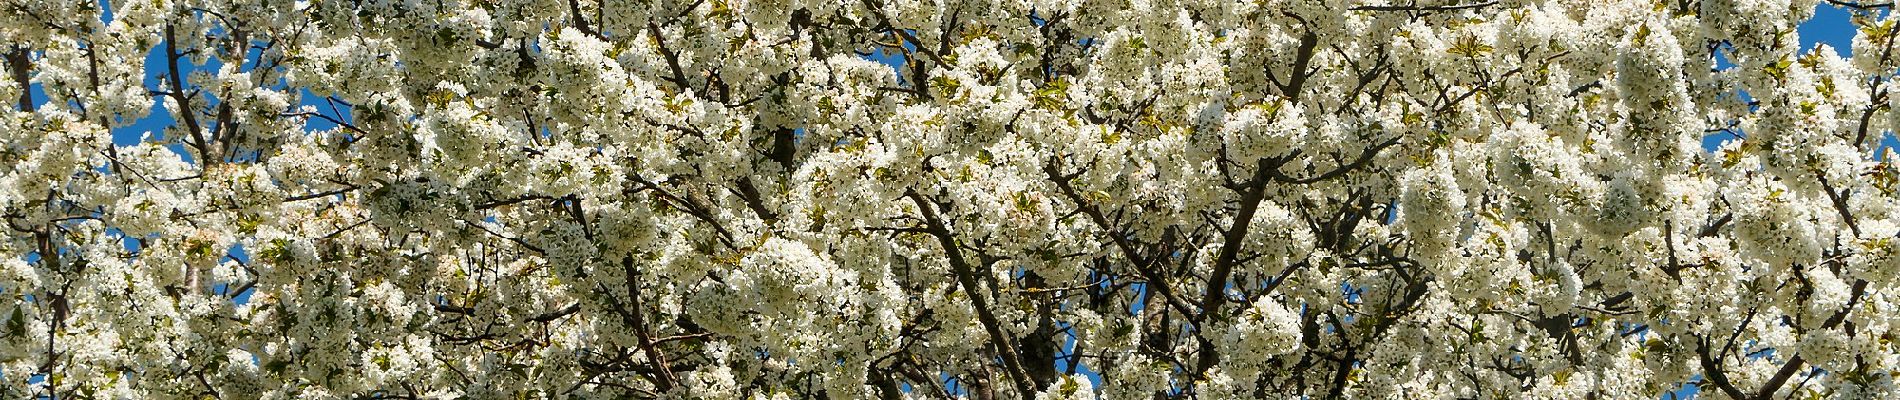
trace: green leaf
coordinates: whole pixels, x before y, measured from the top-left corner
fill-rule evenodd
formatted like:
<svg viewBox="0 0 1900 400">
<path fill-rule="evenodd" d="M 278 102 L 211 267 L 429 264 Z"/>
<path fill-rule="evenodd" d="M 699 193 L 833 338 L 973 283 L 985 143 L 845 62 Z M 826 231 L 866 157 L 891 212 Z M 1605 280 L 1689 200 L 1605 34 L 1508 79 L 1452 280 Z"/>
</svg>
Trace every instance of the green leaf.
<svg viewBox="0 0 1900 400">
<path fill-rule="evenodd" d="M 1476 36 L 1468 35 L 1458 37 L 1454 43 L 1453 47 L 1447 51 L 1452 54 L 1475 58 L 1480 57 L 1493 52 L 1494 48 L 1487 44 L 1481 43 Z"/>
<path fill-rule="evenodd" d="M 1782 81 L 1786 80 L 1788 71 L 1793 66 L 1793 60 L 1785 55 L 1777 61 L 1763 67 L 1764 72 L 1778 81 Z"/>
<path fill-rule="evenodd" d="M 16 337 L 24 335 L 26 331 L 25 318 L 23 310 L 19 307 L 15 307 L 6 324 L 6 337 Z"/>
</svg>

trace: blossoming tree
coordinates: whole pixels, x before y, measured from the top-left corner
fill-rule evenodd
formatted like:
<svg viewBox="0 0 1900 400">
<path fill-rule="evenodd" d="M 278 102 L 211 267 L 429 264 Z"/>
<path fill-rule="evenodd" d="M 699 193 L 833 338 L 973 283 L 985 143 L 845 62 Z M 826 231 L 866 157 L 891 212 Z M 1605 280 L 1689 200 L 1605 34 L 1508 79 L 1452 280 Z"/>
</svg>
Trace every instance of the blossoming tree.
<svg viewBox="0 0 1900 400">
<path fill-rule="evenodd" d="M 1814 14 L 1817 0 L 1412 0 L 748 1 L 6 0 L 0 8 L 6 111 L 0 111 L 0 397 L 107 398 L 1281 398 L 1653 398 L 1691 384 L 1707 396 L 1754 399 L 1899 397 L 1900 175 L 1879 143 L 1894 129 L 1895 19 L 1884 4 L 1832 2 L 1855 13 L 1851 58 L 1824 47 L 1803 53 L 1794 27 Z M 137 141 L 112 139 L 156 119 L 163 128 Z M 1735 138 L 1705 149 L 1707 136 Z"/>
</svg>

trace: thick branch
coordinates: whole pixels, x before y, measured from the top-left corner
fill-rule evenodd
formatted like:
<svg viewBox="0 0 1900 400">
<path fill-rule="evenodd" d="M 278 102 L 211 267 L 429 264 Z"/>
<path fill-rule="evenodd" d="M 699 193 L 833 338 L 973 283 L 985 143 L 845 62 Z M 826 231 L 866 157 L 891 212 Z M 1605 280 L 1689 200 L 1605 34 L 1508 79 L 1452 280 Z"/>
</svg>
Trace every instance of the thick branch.
<svg viewBox="0 0 1900 400">
<path fill-rule="evenodd" d="M 1836 6 L 1844 7 L 1859 10 L 1871 10 L 1893 8 L 1893 2 L 1875 3 L 1864 3 L 1855 1 L 1825 0 L 1826 2 Z"/>
<path fill-rule="evenodd" d="M 1801 355 L 1796 354 L 1773 376 L 1758 390 L 1755 398 L 1766 400 L 1772 398 L 1773 394 L 1804 366 L 1806 361 Z M 1850 300 L 1843 309 L 1837 312 L 1824 321 L 1820 329 L 1824 330 L 1833 328 L 1845 322 L 1846 315 L 1852 311 L 1865 294 L 1868 282 L 1864 280 L 1857 279 L 1852 288 Z"/>
<path fill-rule="evenodd" d="M 6 55 L 6 61 L 9 66 L 11 77 L 21 91 L 18 100 L 19 111 L 28 112 L 35 111 L 31 95 L 30 84 L 30 48 L 22 46 L 16 46 Z"/>
<path fill-rule="evenodd" d="M 1264 197 L 1269 171 L 1278 167 L 1278 162 L 1262 158 L 1258 163 L 1254 178 L 1248 182 L 1239 201 L 1240 208 L 1234 217 L 1233 226 L 1225 232 L 1225 236 L 1202 296 L 1202 312 L 1193 318 L 1197 326 L 1205 326 L 1205 321 L 1210 317 L 1218 315 L 1226 299 L 1225 289 L 1252 221 Z M 1199 361 L 1192 376 L 1200 376 L 1217 364 L 1220 357 L 1212 344 L 1203 337 L 1201 341 Z"/>
<path fill-rule="evenodd" d="M 1082 197 L 1073 185 L 1074 175 L 1062 175 L 1055 160 L 1051 160 L 1044 167 L 1045 172 L 1057 186 L 1062 194 L 1075 204 L 1078 209 L 1100 228 L 1107 232 L 1116 246 L 1149 284 L 1158 292 L 1169 305 L 1185 315 L 1191 315 L 1193 309 L 1176 295 L 1173 289 L 1161 275 L 1152 270 L 1153 265 L 1163 257 L 1157 256 L 1142 256 L 1128 237 L 1119 233 L 1116 228 L 1099 209 Z"/>
<path fill-rule="evenodd" d="M 962 288 L 971 300 L 980 322 L 984 327 L 1005 365 L 1006 372 L 1023 398 L 1033 397 L 1037 393 L 1026 377 L 1023 367 L 1015 354 L 1016 349 L 1003 330 L 977 280 L 977 274 L 972 266 L 963 256 L 954 238 L 936 213 L 932 204 L 915 191 L 908 191 L 905 196 L 911 198 L 918 207 L 932 235 L 936 237 L 944 250 L 957 280 Z"/>
<path fill-rule="evenodd" d="M 215 162 L 216 157 L 209 154 L 210 148 L 203 134 L 203 130 L 196 117 L 196 113 L 192 109 L 190 98 L 186 93 L 182 77 L 182 70 L 179 66 L 179 60 L 185 55 L 177 49 L 179 43 L 176 39 L 174 33 L 175 28 L 171 25 L 166 25 L 165 32 L 166 59 L 169 69 L 168 78 L 170 87 L 167 92 L 177 104 L 177 109 L 178 118 L 184 122 L 193 142 L 192 146 L 197 149 L 201 165 L 208 165 Z"/>
<path fill-rule="evenodd" d="M 1744 399 L 1748 397 L 1728 379 L 1725 372 L 1711 356 L 1707 342 L 1698 349 L 1699 360 L 1707 381 L 1714 383 L 1717 388 L 1733 399 Z"/>
<path fill-rule="evenodd" d="M 655 366 L 660 375 L 656 383 L 660 392 L 670 391 L 676 379 L 667 363 L 666 355 L 657 347 L 644 318 L 644 311 L 642 295 L 637 273 L 632 266 L 632 257 L 621 259 L 632 308 L 631 310 L 623 310 L 635 331 L 640 349 Z"/>
</svg>

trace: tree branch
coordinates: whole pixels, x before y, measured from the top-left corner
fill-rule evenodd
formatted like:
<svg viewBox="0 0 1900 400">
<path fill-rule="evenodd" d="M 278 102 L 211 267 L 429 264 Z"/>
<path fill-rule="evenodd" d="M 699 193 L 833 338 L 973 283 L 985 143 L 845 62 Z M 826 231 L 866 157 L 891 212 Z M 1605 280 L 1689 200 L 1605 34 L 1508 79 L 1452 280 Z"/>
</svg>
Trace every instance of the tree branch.
<svg viewBox="0 0 1900 400">
<path fill-rule="evenodd" d="M 1491 6 L 1497 4 L 1497 1 L 1486 1 L 1486 2 L 1456 5 L 1424 6 L 1413 5 L 1405 6 L 1395 5 L 1373 6 L 1357 6 L 1349 8 L 1349 10 L 1358 11 L 1449 11 L 1480 8 Z"/>
<path fill-rule="evenodd" d="M 976 272 L 972 266 L 964 257 L 956 241 L 937 214 L 932 204 L 914 190 L 909 190 L 904 194 L 917 205 L 932 235 L 937 238 L 947 257 L 957 280 L 965 292 L 970 297 L 979 320 L 990 337 L 997 352 L 1004 362 L 1006 371 L 1022 398 L 1033 398 L 1036 391 L 1029 381 L 1024 369 L 1016 354 L 1016 349 L 1003 330 L 977 280 Z"/>
<path fill-rule="evenodd" d="M 19 111 L 28 112 L 34 112 L 34 106 L 31 94 L 31 83 L 30 72 L 31 66 L 30 54 L 31 48 L 17 45 L 6 55 L 6 61 L 9 66 L 11 78 L 14 80 L 20 91 L 18 102 Z"/>
</svg>

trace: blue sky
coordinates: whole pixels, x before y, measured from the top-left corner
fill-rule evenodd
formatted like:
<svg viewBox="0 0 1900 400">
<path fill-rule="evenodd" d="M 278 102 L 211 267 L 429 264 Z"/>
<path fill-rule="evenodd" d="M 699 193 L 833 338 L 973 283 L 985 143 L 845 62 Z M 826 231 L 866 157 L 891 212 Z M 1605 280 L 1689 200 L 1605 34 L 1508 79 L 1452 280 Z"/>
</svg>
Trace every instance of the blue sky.
<svg viewBox="0 0 1900 400">
<path fill-rule="evenodd" d="M 1851 40 L 1856 31 L 1849 22 L 1849 14 L 1846 10 L 1824 5 L 1819 8 L 1816 18 L 1801 25 L 1798 30 L 1805 51 L 1813 49 L 1817 44 L 1827 43 L 1845 56 L 1851 49 Z M 174 122 L 161 106 L 154 104 L 152 114 L 130 126 L 116 130 L 113 135 L 114 142 L 120 145 L 136 144 L 148 133 L 156 137 Z M 155 89 L 161 86 L 158 79 L 166 72 L 165 48 L 161 45 L 146 58 L 146 86 Z M 327 113 L 342 113 L 347 121 L 349 108 L 337 103 L 333 112 L 332 105 L 305 91 L 303 104 L 315 106 Z M 877 53 L 868 58 L 891 65 L 895 68 L 901 66 L 903 61 L 902 56 Z M 1704 141 L 1705 146 L 1711 149 L 1733 136 L 1718 134 Z M 189 60 L 185 60 L 181 68 L 194 70 L 201 69 L 215 70 L 220 66 L 215 63 L 201 66 L 189 64 Z M 1693 397 L 1697 388 L 1689 386 L 1672 393 L 1679 398 Z M 335 126 L 313 118 L 308 126 L 311 129 L 328 129 Z M 1099 377 L 1083 366 L 1080 371 L 1099 383 Z M 1891 135 L 1882 140 L 1889 146 L 1900 144 Z M 247 259 L 242 249 L 233 249 L 234 256 Z M 45 96 L 36 89 L 35 98 L 44 101 Z M 249 296 L 239 296 L 240 303 Z M 1665 394 L 1664 398 L 1669 398 L 1670 394 Z"/>
</svg>

